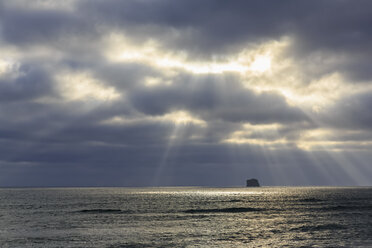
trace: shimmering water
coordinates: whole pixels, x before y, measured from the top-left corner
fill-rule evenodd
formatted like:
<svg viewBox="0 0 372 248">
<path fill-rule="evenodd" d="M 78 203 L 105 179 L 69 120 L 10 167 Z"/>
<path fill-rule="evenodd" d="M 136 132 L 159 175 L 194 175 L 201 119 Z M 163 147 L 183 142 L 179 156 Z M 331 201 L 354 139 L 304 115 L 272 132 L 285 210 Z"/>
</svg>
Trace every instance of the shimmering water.
<svg viewBox="0 0 372 248">
<path fill-rule="evenodd" d="M 260 188 L 90 188 L 22 189 L 0 189 L 0 247 L 372 247 L 372 188 L 341 188 L 317 187 L 293 188 L 277 187 L 271 188 L 264 187 Z"/>
</svg>

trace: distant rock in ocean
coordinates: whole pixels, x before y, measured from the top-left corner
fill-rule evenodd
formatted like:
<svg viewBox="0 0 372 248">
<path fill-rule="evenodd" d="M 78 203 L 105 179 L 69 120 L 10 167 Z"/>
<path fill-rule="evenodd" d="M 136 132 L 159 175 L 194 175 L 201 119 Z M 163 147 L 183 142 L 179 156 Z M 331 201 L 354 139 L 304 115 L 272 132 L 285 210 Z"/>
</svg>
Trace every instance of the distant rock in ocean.
<svg viewBox="0 0 372 248">
<path fill-rule="evenodd" d="M 246 182 L 246 186 L 249 187 L 260 187 L 260 185 L 257 179 L 251 178 L 253 179 L 248 179 Z"/>
</svg>

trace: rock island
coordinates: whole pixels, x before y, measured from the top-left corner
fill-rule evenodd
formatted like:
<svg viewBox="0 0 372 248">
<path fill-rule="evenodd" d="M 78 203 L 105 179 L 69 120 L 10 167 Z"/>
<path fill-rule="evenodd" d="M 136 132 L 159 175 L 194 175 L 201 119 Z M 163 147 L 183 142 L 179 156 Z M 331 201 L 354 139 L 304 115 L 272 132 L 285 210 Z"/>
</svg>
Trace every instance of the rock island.
<svg viewBox="0 0 372 248">
<path fill-rule="evenodd" d="M 251 178 L 253 179 L 250 179 L 246 180 L 246 186 L 249 187 L 260 187 L 260 185 L 257 179 Z"/>
</svg>

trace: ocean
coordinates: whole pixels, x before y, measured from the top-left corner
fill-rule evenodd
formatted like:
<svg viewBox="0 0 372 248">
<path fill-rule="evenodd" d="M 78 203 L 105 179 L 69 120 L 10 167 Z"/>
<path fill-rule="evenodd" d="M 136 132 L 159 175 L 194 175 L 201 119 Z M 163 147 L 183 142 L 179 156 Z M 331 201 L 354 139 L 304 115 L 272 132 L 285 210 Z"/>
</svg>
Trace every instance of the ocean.
<svg viewBox="0 0 372 248">
<path fill-rule="evenodd" d="M 175 187 L 173 188 L 46 188 L 0 189 L 0 247 L 109 247 L 113 248 L 128 247 L 372 247 L 372 187 L 275 187 L 243 188 L 219 188 Z"/>
</svg>

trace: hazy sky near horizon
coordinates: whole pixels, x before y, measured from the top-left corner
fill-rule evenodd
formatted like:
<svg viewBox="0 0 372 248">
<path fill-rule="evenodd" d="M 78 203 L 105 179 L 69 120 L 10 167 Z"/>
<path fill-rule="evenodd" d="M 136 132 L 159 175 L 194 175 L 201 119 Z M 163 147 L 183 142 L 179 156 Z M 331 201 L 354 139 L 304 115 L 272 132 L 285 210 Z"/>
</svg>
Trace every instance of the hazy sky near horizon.
<svg viewBox="0 0 372 248">
<path fill-rule="evenodd" d="M 184 185 L 223 186 L 244 185 L 245 179 L 252 177 L 258 178 L 265 185 L 372 185 L 372 1 L 366 0 L 301 1 L 295 0 L 236 0 L 232 1 L 216 0 L 121 0 L 0 0 L 0 186 L 161 186 Z"/>
</svg>

